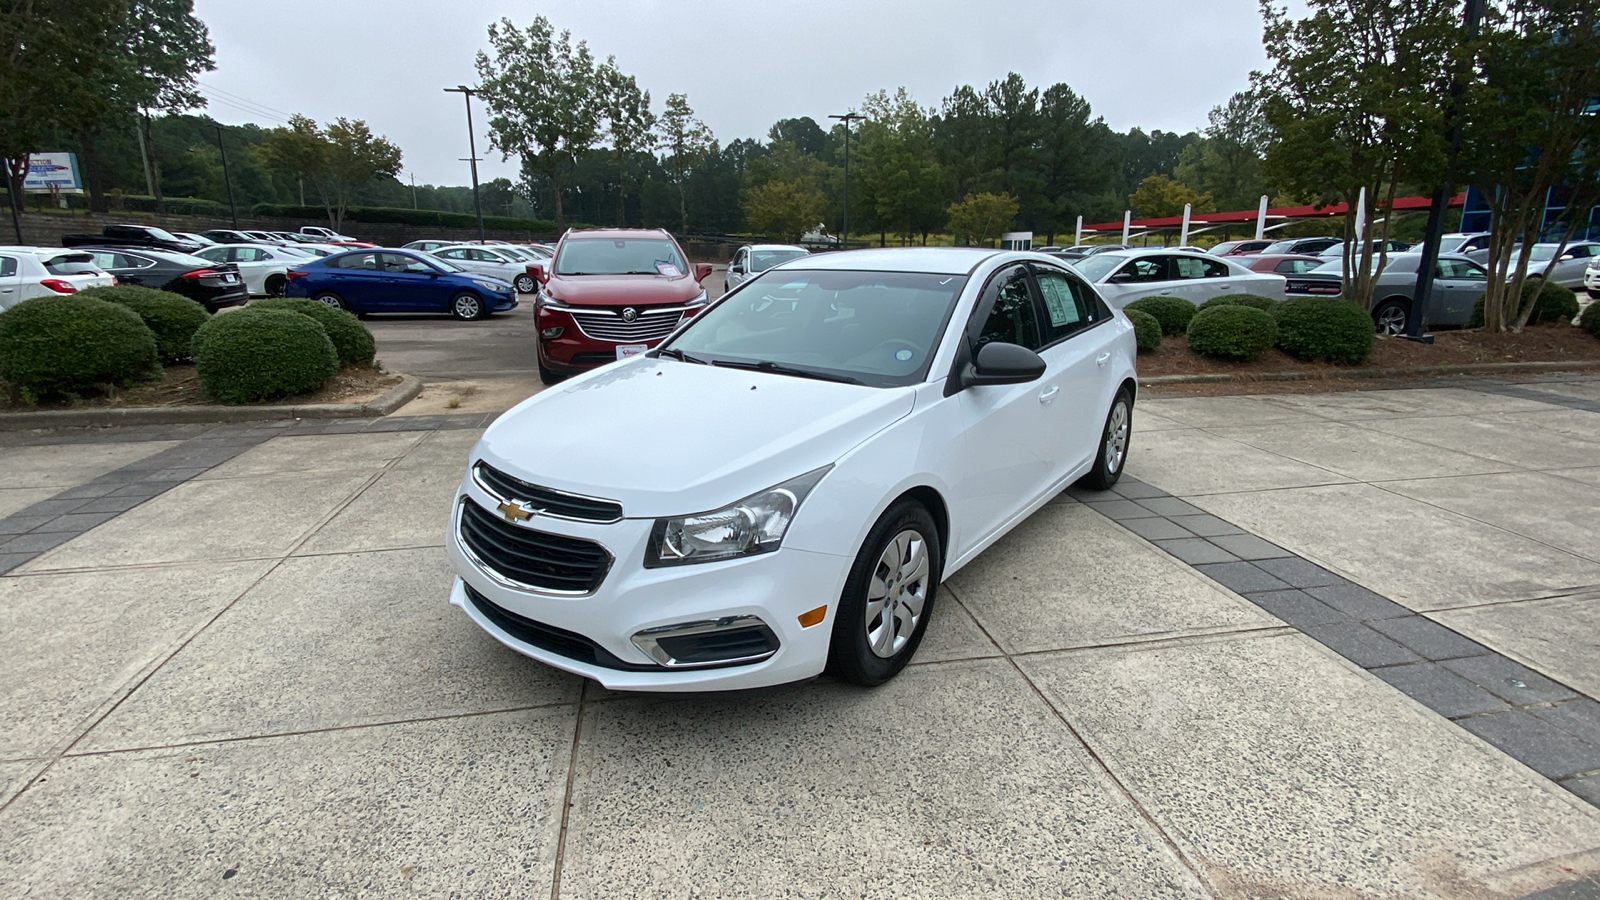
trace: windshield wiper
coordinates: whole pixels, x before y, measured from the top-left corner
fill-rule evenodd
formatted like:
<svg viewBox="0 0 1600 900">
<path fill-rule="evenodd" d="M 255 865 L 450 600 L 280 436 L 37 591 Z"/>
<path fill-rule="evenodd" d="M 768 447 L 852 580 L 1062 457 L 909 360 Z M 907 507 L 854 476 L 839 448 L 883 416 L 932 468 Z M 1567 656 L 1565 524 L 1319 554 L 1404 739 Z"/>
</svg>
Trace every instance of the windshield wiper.
<svg viewBox="0 0 1600 900">
<path fill-rule="evenodd" d="M 657 356 L 665 357 L 678 360 L 683 362 L 703 365 L 707 364 L 707 361 L 687 354 L 680 350 L 675 348 L 664 348 L 656 351 Z"/>
<path fill-rule="evenodd" d="M 716 366 L 767 372 L 826 381 L 860 385 L 865 383 L 849 375 L 836 374 L 789 366 L 771 361 L 742 361 L 716 360 L 712 364 Z"/>
</svg>

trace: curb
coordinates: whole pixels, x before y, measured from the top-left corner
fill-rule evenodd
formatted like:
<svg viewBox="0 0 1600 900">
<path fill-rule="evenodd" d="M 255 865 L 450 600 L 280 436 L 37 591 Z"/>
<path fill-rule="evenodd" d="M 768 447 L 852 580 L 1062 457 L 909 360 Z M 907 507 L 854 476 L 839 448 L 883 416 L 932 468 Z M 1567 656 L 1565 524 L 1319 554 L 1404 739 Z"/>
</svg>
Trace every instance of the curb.
<svg viewBox="0 0 1600 900">
<path fill-rule="evenodd" d="M 281 404 L 242 407 L 211 405 L 163 408 L 96 409 L 0 413 L 0 431 L 9 431 L 50 428 L 222 423 L 291 419 L 344 418 L 368 418 L 386 416 L 418 396 L 423 385 L 419 377 L 401 374 L 401 381 L 376 398 L 365 403 Z"/>
<path fill-rule="evenodd" d="M 1532 372 L 1554 372 L 1600 368 L 1600 360 L 1578 360 L 1567 362 L 1469 363 L 1465 364 L 1317 371 L 1287 371 L 1260 373 L 1223 373 L 1157 376 L 1137 379 L 1140 386 L 1233 382 L 1266 382 L 1359 379 L 1377 378 Z"/>
</svg>

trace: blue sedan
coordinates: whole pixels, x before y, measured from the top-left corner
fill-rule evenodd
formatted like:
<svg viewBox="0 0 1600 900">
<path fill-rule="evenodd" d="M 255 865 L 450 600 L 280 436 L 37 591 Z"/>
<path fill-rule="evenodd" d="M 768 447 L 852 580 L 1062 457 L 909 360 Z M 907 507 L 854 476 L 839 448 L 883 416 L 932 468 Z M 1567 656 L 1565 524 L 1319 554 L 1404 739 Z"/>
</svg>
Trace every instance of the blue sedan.
<svg viewBox="0 0 1600 900">
<path fill-rule="evenodd" d="M 445 312 L 464 320 L 484 318 L 494 312 L 503 312 L 517 307 L 517 296 L 512 285 L 498 279 L 467 271 L 447 261 L 424 254 L 404 250 L 382 249 L 350 251 L 298 264 L 287 273 L 286 296 L 310 298 L 330 306 L 359 314 L 395 312 Z"/>
</svg>

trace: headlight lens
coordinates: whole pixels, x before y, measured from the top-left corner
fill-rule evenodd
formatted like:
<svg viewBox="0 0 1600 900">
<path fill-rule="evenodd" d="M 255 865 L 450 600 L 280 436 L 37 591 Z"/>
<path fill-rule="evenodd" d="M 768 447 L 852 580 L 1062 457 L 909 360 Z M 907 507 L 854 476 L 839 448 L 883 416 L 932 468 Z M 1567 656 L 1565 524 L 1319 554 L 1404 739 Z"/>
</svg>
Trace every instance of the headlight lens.
<svg viewBox="0 0 1600 900">
<path fill-rule="evenodd" d="M 707 291 L 703 289 L 698 295 L 684 304 L 686 307 L 692 307 L 703 306 L 708 302 L 707 297 Z"/>
<path fill-rule="evenodd" d="M 650 568 L 723 560 L 766 553 L 778 549 L 797 510 L 814 487 L 832 469 L 829 465 L 759 492 L 725 508 L 705 513 L 656 521 L 646 552 L 645 567 Z"/>
<path fill-rule="evenodd" d="M 570 308 L 569 305 L 562 302 L 557 299 L 547 286 L 538 296 L 539 305 L 552 310 L 565 310 Z"/>
</svg>

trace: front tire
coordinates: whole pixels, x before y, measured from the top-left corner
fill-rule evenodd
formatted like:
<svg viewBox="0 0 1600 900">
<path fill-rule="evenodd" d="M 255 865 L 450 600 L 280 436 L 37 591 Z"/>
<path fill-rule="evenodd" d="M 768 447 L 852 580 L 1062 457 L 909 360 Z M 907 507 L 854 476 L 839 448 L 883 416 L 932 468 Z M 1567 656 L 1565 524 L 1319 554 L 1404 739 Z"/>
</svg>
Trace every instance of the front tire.
<svg viewBox="0 0 1600 900">
<path fill-rule="evenodd" d="M 548 367 L 542 361 L 538 361 L 538 372 L 541 383 L 547 386 L 552 386 L 563 380 L 563 376 Z"/>
<path fill-rule="evenodd" d="M 450 301 L 450 311 L 455 318 L 465 321 L 479 319 L 487 316 L 487 307 L 479 296 L 470 292 L 464 291 L 452 297 Z"/>
<path fill-rule="evenodd" d="M 335 293 L 323 291 L 314 295 L 312 299 L 322 304 L 338 310 L 349 311 L 348 307 L 344 300 Z"/>
<path fill-rule="evenodd" d="M 1376 334 L 1388 336 L 1399 336 L 1407 333 L 1410 304 L 1401 300 L 1392 299 L 1384 301 L 1374 308 L 1372 315 L 1374 319 Z"/>
<path fill-rule="evenodd" d="M 934 519 L 924 506 L 910 499 L 894 503 L 870 530 L 851 569 L 837 608 L 830 643 L 827 672 L 844 681 L 863 686 L 875 686 L 886 682 L 907 665 L 922 640 L 933 609 L 942 572 L 942 548 Z"/>
<path fill-rule="evenodd" d="M 1118 390 L 1107 416 L 1095 462 L 1090 471 L 1079 480 L 1079 484 L 1089 489 L 1102 491 L 1110 489 L 1120 478 L 1124 468 L 1131 438 L 1132 398 L 1126 387 Z"/>
</svg>

